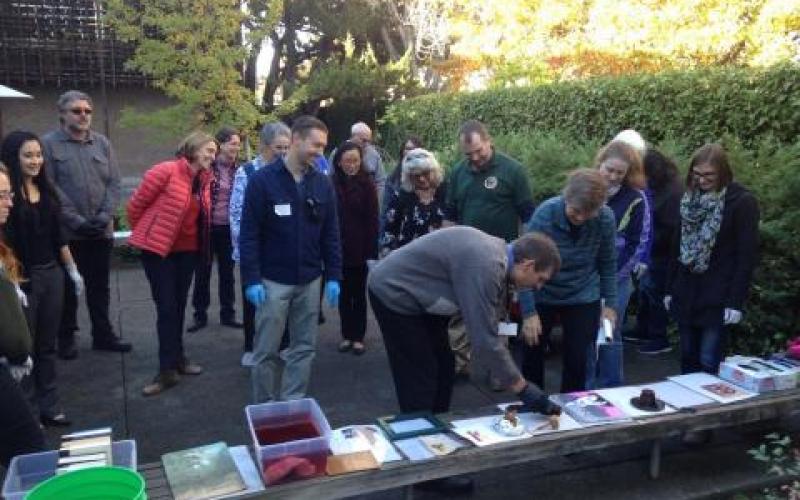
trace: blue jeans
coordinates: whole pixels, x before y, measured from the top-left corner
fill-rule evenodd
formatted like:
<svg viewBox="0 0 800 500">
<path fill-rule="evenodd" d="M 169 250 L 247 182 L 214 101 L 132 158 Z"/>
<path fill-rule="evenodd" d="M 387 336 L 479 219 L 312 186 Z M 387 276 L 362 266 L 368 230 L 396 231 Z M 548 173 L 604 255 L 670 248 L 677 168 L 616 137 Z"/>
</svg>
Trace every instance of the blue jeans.
<svg viewBox="0 0 800 500">
<path fill-rule="evenodd" d="M 256 309 L 254 347 L 253 354 L 254 365 L 251 370 L 254 403 L 284 400 L 299 399 L 305 397 L 315 351 L 320 305 L 320 297 L 321 277 L 307 284 L 301 285 L 287 285 L 267 280 L 263 281 L 267 294 L 267 302 Z M 280 344 L 287 322 L 290 335 L 289 345 L 283 358 L 284 365 L 280 389 L 276 391 L 276 382 L 280 375 L 281 367 Z"/>
<path fill-rule="evenodd" d="M 630 276 L 618 280 L 617 285 L 618 300 L 614 307 L 617 317 L 617 321 L 613 333 L 613 339 L 611 343 L 598 345 L 597 350 L 593 350 L 587 354 L 587 376 L 586 385 L 587 389 L 614 387 L 622 385 L 624 379 L 623 370 L 623 358 L 624 350 L 621 333 L 626 311 L 632 290 L 632 282 Z"/>
<path fill-rule="evenodd" d="M 727 340 L 727 329 L 721 325 L 710 327 L 697 327 L 679 324 L 681 355 L 681 370 L 683 374 L 701 371 L 716 375 L 722 358 Z"/>
<path fill-rule="evenodd" d="M 664 292 L 666 277 L 666 266 L 653 264 L 642 277 L 639 282 L 639 307 L 637 319 L 637 336 L 653 343 L 668 344 L 667 337 L 668 314 L 663 305 Z"/>
</svg>

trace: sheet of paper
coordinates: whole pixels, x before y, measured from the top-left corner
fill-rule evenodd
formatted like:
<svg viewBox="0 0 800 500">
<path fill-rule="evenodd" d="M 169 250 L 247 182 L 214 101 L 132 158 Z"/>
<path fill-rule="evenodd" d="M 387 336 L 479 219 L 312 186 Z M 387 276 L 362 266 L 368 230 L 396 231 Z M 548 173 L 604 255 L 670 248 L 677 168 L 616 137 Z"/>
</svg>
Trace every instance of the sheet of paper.
<svg viewBox="0 0 800 500">
<path fill-rule="evenodd" d="M 415 432 L 432 429 L 433 425 L 430 421 L 424 418 L 413 418 L 415 419 L 403 420 L 389 423 L 389 428 L 396 434 L 400 434 L 410 432 Z"/>
<path fill-rule="evenodd" d="M 394 442 L 395 446 L 412 462 L 428 460 L 436 457 L 436 455 L 429 450 L 418 438 L 411 438 L 403 440 L 398 440 Z"/>
<path fill-rule="evenodd" d="M 438 456 L 443 456 L 452 453 L 461 448 L 465 447 L 464 443 L 444 433 L 439 433 L 419 437 L 419 440 L 433 453 Z"/>
<path fill-rule="evenodd" d="M 723 403 L 728 403 L 751 398 L 757 395 L 752 393 L 712 375 L 705 373 L 693 373 L 678 376 L 668 377 L 672 380 L 716 401 Z"/>
<path fill-rule="evenodd" d="M 657 398 L 665 402 L 664 408 L 659 411 L 652 411 L 640 410 L 631 404 L 631 399 L 640 396 L 641 392 L 643 388 L 653 388 L 650 386 L 625 386 L 616 388 L 604 389 L 600 389 L 596 391 L 613 404 L 619 408 L 628 415 L 635 418 L 648 417 L 656 416 L 676 412 L 677 409 L 668 404 L 661 396 L 660 392 L 654 390 Z"/>
<path fill-rule="evenodd" d="M 501 434 L 494 429 L 494 424 L 501 414 L 452 421 L 453 432 L 480 447 L 501 443 L 527 439 L 537 435 L 574 430 L 583 427 L 568 415 L 562 414 L 559 421 L 559 429 L 550 428 L 548 417 L 537 413 L 524 412 L 517 415 L 526 430 L 521 436 L 509 436 Z M 510 404 L 520 404 L 518 403 L 506 403 L 498 405 L 503 411 Z"/>
<path fill-rule="evenodd" d="M 679 409 L 700 406 L 715 403 L 715 401 L 673 381 L 668 380 L 664 381 L 640 385 L 641 388 L 649 388 L 655 391 L 658 397 L 671 406 Z"/>
<path fill-rule="evenodd" d="M 329 444 L 332 453 L 336 455 L 340 455 L 365 451 L 371 451 L 378 463 L 392 462 L 404 459 L 376 425 L 354 425 L 333 430 Z"/>
</svg>

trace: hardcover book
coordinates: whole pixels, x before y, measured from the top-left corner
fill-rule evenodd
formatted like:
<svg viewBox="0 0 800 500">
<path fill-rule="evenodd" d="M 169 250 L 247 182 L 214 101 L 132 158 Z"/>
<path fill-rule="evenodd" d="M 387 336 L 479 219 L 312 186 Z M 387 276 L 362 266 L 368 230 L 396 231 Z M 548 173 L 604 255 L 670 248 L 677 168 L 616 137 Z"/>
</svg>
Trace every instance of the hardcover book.
<svg viewBox="0 0 800 500">
<path fill-rule="evenodd" d="M 162 460 L 166 475 L 174 496 L 176 500 L 202 499 L 227 495 L 247 489 L 225 443 L 219 442 L 212 444 L 166 454 L 162 456 Z"/>
</svg>

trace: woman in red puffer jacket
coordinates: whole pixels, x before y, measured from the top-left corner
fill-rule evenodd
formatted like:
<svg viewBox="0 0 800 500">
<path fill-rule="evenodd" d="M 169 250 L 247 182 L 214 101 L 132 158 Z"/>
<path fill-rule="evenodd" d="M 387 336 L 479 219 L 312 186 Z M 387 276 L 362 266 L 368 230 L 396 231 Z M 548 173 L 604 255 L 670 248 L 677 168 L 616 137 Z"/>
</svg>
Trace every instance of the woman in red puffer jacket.
<svg viewBox="0 0 800 500">
<path fill-rule="evenodd" d="M 188 293 L 197 259 L 208 257 L 200 250 L 207 247 L 209 231 L 211 164 L 217 152 L 217 145 L 213 137 L 201 132 L 194 132 L 185 139 L 179 149 L 177 159 L 159 163 L 146 172 L 141 184 L 133 194 L 127 206 L 128 219 L 133 231 L 128 243 L 142 251 L 142 262 L 157 310 L 157 328 L 159 343 L 159 373 L 152 382 L 142 389 L 145 396 L 155 395 L 177 384 L 180 375 L 198 375 L 203 369 L 186 358 L 183 347 L 183 322 Z"/>
</svg>

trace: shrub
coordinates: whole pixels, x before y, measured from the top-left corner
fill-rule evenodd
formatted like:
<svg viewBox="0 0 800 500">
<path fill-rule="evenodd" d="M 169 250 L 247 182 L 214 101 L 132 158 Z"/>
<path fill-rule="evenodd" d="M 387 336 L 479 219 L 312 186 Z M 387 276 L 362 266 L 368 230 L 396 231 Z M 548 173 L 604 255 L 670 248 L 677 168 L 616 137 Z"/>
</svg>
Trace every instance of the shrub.
<svg viewBox="0 0 800 500">
<path fill-rule="evenodd" d="M 586 139 L 608 140 L 621 129 L 636 128 L 649 140 L 658 144 L 669 137 L 678 138 L 692 148 L 729 134 L 749 146 L 767 134 L 782 143 L 792 143 L 800 133 L 800 66 L 785 64 L 762 70 L 731 68 L 635 75 L 611 78 L 607 77 L 521 88 L 495 89 L 472 93 L 426 95 L 393 104 L 380 121 L 383 141 L 390 151 L 398 150 L 401 139 L 408 133 L 419 135 L 431 149 L 443 150 L 455 141 L 458 128 L 465 119 L 473 118 L 485 121 L 493 135 L 516 134 L 531 134 L 537 131 L 559 130 L 577 140 Z"/>
</svg>

